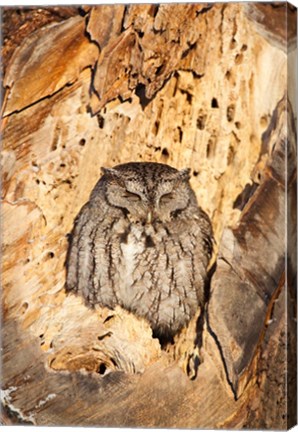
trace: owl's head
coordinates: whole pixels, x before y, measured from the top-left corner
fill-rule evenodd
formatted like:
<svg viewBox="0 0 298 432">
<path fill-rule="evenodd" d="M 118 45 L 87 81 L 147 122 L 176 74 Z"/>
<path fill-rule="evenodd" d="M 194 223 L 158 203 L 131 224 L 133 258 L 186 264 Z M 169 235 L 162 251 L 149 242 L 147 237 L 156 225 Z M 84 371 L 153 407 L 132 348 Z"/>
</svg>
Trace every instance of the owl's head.
<svg viewBox="0 0 298 432">
<path fill-rule="evenodd" d="M 177 217 L 191 204 L 196 202 L 195 196 L 189 184 L 189 169 L 178 170 L 169 166 L 164 164 L 145 162 L 137 163 L 133 162 L 116 166 L 113 168 L 102 168 L 104 175 L 102 179 L 105 185 L 105 195 L 109 205 L 123 209 L 130 221 L 144 223 L 153 223 L 157 221 L 165 222 Z"/>
</svg>

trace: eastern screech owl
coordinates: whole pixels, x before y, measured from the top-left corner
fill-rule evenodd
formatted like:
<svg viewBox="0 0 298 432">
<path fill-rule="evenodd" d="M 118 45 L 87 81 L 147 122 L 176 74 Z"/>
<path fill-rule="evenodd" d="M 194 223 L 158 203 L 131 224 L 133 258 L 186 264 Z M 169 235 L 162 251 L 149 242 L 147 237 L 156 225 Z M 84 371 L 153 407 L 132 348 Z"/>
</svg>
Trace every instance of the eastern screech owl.
<svg viewBox="0 0 298 432">
<path fill-rule="evenodd" d="M 210 220 L 204 211 L 199 207 L 194 193 L 189 184 L 189 168 L 179 171 L 165 164 L 147 162 L 122 164 L 111 169 L 103 168 L 103 175 L 98 182 L 92 192 L 89 201 L 84 205 L 76 218 L 70 240 L 67 262 L 67 275 L 66 290 L 81 294 L 88 305 L 93 306 L 97 304 L 111 308 L 118 305 L 148 320 L 156 336 L 161 337 L 171 337 L 189 322 L 199 306 L 204 304 L 204 286 L 206 279 L 207 267 L 212 251 L 212 230 Z"/>
</svg>

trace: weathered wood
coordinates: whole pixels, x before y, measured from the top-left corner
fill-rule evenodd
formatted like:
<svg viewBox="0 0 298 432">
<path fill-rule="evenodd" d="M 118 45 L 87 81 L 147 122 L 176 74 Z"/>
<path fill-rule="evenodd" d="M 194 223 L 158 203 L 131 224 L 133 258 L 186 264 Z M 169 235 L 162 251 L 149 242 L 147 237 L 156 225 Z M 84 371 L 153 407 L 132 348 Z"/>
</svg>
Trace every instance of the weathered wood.
<svg viewBox="0 0 298 432">
<path fill-rule="evenodd" d="M 291 96 L 287 97 L 286 79 L 288 72 L 285 32 L 278 31 L 278 41 L 260 12 L 277 17 L 277 9 L 269 5 L 235 4 L 146 5 L 85 7 L 86 17 L 77 16 L 47 27 L 28 37 L 15 52 L 4 79 L 7 97 L 4 108 L 2 165 L 3 263 L 3 385 L 2 402 L 6 408 L 6 421 L 21 421 L 41 425 L 68 425 L 227 428 L 255 427 L 283 428 L 294 423 L 295 408 L 286 419 L 285 385 L 294 386 L 294 378 L 279 370 L 287 367 L 286 346 L 295 354 L 294 330 L 295 228 L 289 235 L 292 241 L 286 269 L 285 220 L 294 221 L 296 168 L 294 163 L 296 107 Z M 191 167 L 191 182 L 200 203 L 212 219 L 217 245 L 214 260 L 217 264 L 212 280 L 206 325 L 203 332 L 202 363 L 192 381 L 187 374 L 196 338 L 196 318 L 175 339 L 174 344 L 162 348 L 146 322 L 117 307 L 114 311 L 98 308 L 93 311 L 86 308 L 81 299 L 64 292 L 67 240 L 74 218 L 87 199 L 100 174 L 100 168 L 132 160 L 165 162 L 178 168 Z M 269 400 L 276 381 L 278 409 Z M 296 11 L 283 6 L 281 15 L 296 16 Z M 286 144 L 285 124 L 288 120 L 290 142 Z M 295 41 L 292 35 L 291 48 L 295 56 Z M 284 304 L 289 298 L 290 302 L 288 315 Z M 288 178 L 284 178 L 286 163 Z"/>
<path fill-rule="evenodd" d="M 286 255 L 286 191 L 293 194 L 292 189 L 296 190 L 295 149 L 295 130 L 286 130 L 287 116 L 291 116 L 292 112 L 287 112 L 286 100 L 282 100 L 277 106 L 268 129 L 263 137 L 262 162 L 266 157 L 267 163 L 259 174 L 260 182 L 253 190 L 244 207 L 237 226 L 225 229 L 220 246 L 217 263 L 217 270 L 212 281 L 211 297 L 208 309 L 209 325 L 219 344 L 228 373 L 229 379 L 237 396 L 242 393 L 248 378 L 248 373 L 243 380 L 244 369 L 248 369 L 269 321 L 274 303 L 280 294 L 282 279 L 284 280 L 284 274 Z M 287 142 L 287 132 L 289 137 Z"/>
<path fill-rule="evenodd" d="M 10 98 L 11 92 L 8 92 L 7 100 L 5 107 L 4 116 L 23 109 L 44 98 L 49 96 L 58 91 L 66 85 L 77 80 L 78 76 L 83 69 L 94 65 L 98 51 L 95 45 L 90 43 L 84 34 L 85 26 L 85 20 L 81 17 L 74 17 L 60 23 L 55 23 L 34 33 L 24 41 L 22 45 L 16 49 L 11 59 L 3 84 L 8 89 L 13 89 L 13 93 L 14 97 Z M 60 42 L 63 38 L 63 44 Z"/>
</svg>

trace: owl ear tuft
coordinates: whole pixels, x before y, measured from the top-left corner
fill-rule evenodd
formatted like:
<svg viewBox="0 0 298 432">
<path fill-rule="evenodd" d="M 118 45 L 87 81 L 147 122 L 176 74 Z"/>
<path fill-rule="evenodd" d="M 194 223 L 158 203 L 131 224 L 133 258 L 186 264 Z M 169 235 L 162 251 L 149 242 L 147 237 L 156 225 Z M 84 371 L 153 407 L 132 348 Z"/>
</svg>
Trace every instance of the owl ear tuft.
<svg viewBox="0 0 298 432">
<path fill-rule="evenodd" d="M 120 177 L 119 172 L 113 168 L 109 168 L 101 167 L 101 170 L 104 175 L 112 177 Z"/>
<path fill-rule="evenodd" d="M 113 180 L 120 184 L 124 183 L 123 182 L 121 174 L 119 171 L 113 168 L 109 168 L 101 167 L 101 170 L 102 172 L 108 179 Z"/>
<path fill-rule="evenodd" d="M 185 168 L 181 170 L 180 169 L 178 176 L 179 174 L 179 179 L 183 181 L 188 181 L 190 179 L 190 175 L 191 169 L 189 168 Z"/>
</svg>

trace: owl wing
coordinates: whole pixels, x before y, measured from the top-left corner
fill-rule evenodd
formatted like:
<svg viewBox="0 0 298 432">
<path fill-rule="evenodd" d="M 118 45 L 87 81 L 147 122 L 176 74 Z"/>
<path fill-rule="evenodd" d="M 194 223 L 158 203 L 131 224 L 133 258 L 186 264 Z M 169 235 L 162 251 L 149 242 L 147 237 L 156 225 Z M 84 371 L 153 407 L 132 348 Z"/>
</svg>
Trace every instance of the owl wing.
<svg viewBox="0 0 298 432">
<path fill-rule="evenodd" d="M 76 218 L 73 229 L 70 235 L 68 252 L 66 260 L 67 275 L 66 282 L 66 290 L 75 292 L 83 296 L 88 303 L 93 303 L 91 299 L 93 295 L 94 287 L 93 279 L 94 267 L 94 254 L 93 250 L 94 246 L 94 238 L 101 221 L 97 216 L 94 207 L 87 203 L 83 207 Z"/>
<path fill-rule="evenodd" d="M 202 244 L 204 253 L 208 260 L 209 261 L 205 264 L 207 265 L 211 258 L 212 257 L 214 241 L 213 232 L 211 222 L 208 215 L 200 208 L 199 207 L 198 217 L 199 223 L 202 239 Z"/>
<path fill-rule="evenodd" d="M 193 264 L 193 276 L 194 286 L 196 290 L 199 303 L 204 302 L 206 295 L 206 285 L 208 278 L 208 265 L 212 256 L 213 250 L 213 245 L 214 241 L 212 227 L 209 217 L 201 208 L 197 208 L 193 222 L 193 231 L 195 239 L 195 244 L 193 254 L 194 261 Z"/>
</svg>

